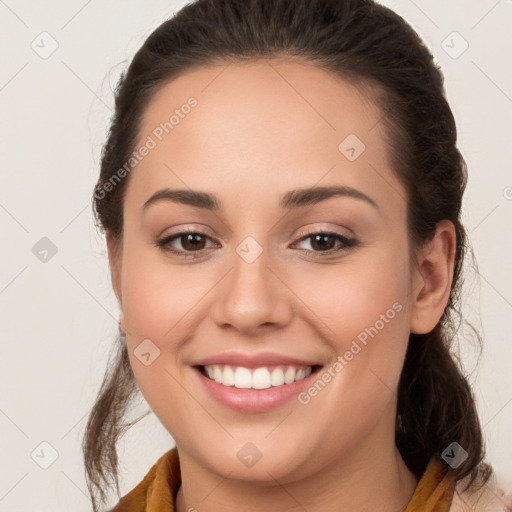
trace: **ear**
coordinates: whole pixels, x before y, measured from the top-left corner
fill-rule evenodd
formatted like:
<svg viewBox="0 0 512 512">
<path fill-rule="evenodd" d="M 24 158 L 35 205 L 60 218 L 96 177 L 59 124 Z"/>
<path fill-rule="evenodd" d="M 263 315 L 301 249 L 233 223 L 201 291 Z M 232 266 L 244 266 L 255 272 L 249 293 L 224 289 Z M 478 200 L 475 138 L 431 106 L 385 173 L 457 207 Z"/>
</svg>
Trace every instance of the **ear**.
<svg viewBox="0 0 512 512">
<path fill-rule="evenodd" d="M 120 241 L 115 239 L 115 238 L 110 230 L 106 230 L 106 240 L 111 278 L 112 287 L 117 298 L 120 310 L 121 310 L 119 322 L 119 326 L 121 333 L 125 332 L 124 322 L 122 308 L 121 277 L 121 262 L 118 254 Z"/>
<path fill-rule="evenodd" d="M 425 334 L 433 330 L 439 321 L 448 302 L 453 278 L 454 262 L 456 246 L 456 235 L 455 228 L 452 222 L 448 220 L 442 220 L 437 226 L 434 238 L 422 248 L 418 257 L 417 264 L 413 268 L 412 284 L 413 283 L 412 295 L 410 329 L 412 333 Z"/>
</svg>

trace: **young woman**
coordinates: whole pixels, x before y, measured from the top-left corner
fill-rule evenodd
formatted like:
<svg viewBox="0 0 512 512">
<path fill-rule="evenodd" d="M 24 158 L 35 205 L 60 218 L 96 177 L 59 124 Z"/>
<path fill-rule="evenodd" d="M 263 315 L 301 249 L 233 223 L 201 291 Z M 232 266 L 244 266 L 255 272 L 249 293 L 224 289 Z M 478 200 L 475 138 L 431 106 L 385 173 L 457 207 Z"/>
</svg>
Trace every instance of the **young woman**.
<svg viewBox="0 0 512 512">
<path fill-rule="evenodd" d="M 491 488 L 492 468 L 484 462 L 483 436 L 470 386 L 450 355 L 466 240 L 460 214 L 467 169 L 456 145 L 456 126 L 444 92 L 442 75 L 420 38 L 400 16 L 370 0 L 199 0 L 189 4 L 155 30 L 139 50 L 117 87 L 115 110 L 93 199 L 95 212 L 106 237 L 113 287 L 120 305 L 118 355 L 106 375 L 87 425 L 83 446 L 89 487 L 96 511 L 113 479 L 119 496 L 116 442 L 129 425 L 125 421 L 130 403 L 138 389 L 177 444 L 153 465 L 142 482 L 116 503 L 115 512 L 216 511 L 389 511 L 506 510 Z"/>
</svg>

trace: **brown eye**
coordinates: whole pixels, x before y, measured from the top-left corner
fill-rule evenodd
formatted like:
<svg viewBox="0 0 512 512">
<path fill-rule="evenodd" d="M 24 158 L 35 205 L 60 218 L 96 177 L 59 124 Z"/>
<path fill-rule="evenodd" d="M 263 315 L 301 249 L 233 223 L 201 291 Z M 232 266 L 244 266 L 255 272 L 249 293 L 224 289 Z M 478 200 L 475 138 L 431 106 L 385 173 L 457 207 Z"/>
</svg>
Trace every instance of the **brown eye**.
<svg viewBox="0 0 512 512">
<path fill-rule="evenodd" d="M 168 236 L 156 241 L 155 245 L 164 251 L 186 258 L 191 258 L 198 257 L 202 251 L 206 249 L 206 244 L 207 240 L 210 240 L 210 237 L 202 233 L 194 231 L 185 231 Z"/>
<path fill-rule="evenodd" d="M 186 234 L 182 234 L 178 237 L 180 240 L 183 248 L 188 251 L 200 250 L 204 248 L 205 240 L 204 236 L 198 233 L 188 233 Z"/>
<path fill-rule="evenodd" d="M 311 233 L 299 239 L 299 244 L 309 240 L 311 249 L 303 249 L 308 253 L 314 256 L 322 257 L 346 251 L 352 247 L 357 246 L 357 240 L 353 238 L 349 238 L 338 233 L 332 232 L 320 232 Z"/>
<path fill-rule="evenodd" d="M 311 236 L 310 235 L 311 241 L 311 245 L 314 250 L 322 251 L 331 249 L 335 246 L 336 242 L 336 236 L 329 234 L 316 234 Z"/>
</svg>

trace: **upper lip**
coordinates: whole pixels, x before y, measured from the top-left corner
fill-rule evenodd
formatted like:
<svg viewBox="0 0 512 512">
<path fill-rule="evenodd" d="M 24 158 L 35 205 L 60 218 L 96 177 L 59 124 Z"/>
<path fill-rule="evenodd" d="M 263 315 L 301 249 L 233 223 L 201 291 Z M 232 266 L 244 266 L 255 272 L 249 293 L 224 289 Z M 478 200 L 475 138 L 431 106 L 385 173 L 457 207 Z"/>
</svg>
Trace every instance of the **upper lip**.
<svg viewBox="0 0 512 512">
<path fill-rule="evenodd" d="M 269 352 L 263 352 L 252 354 L 236 352 L 227 352 L 200 359 L 191 365 L 196 366 L 222 365 L 222 364 L 252 368 L 267 366 L 289 365 L 292 366 L 318 366 L 322 364 L 314 361 L 303 360 L 286 355 Z"/>
</svg>

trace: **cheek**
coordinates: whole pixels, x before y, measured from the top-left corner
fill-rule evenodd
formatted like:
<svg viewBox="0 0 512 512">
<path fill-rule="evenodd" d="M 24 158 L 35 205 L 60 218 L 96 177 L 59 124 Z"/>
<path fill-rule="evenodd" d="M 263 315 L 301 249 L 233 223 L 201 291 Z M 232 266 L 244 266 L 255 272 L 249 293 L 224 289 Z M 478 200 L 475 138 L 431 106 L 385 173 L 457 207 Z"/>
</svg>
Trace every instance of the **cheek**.
<svg viewBox="0 0 512 512">
<path fill-rule="evenodd" d="M 409 266 L 406 246 L 401 247 L 390 242 L 389 246 L 383 246 L 348 257 L 339 266 L 318 266 L 316 271 L 300 273 L 290 286 L 307 304 L 307 310 L 314 312 L 310 317 L 333 351 L 332 363 L 339 361 L 335 368 L 331 368 L 332 381 L 339 392 L 332 394 L 333 399 L 338 399 L 341 395 L 352 390 L 360 403 L 374 404 L 396 388 L 406 352 L 410 329 L 409 314 Z M 378 394 L 379 388 L 383 394 Z"/>
<path fill-rule="evenodd" d="M 391 414 L 409 337 L 409 324 L 407 294 L 407 266 L 404 261 L 398 262 L 396 257 L 383 252 L 377 256 L 349 264 L 336 270 L 325 271 L 302 281 L 302 295 L 309 289 L 307 304 L 317 315 L 316 323 L 333 350 L 333 359 L 301 397 L 301 402 L 304 406 L 304 414 L 296 418 L 302 421 L 314 417 L 322 436 L 332 439 L 337 446 L 352 446 L 369 433 L 384 414 Z M 331 454 L 326 452 L 325 457 L 330 458 Z M 299 420 L 296 428 L 301 428 Z"/>
<path fill-rule="evenodd" d="M 122 274 L 123 311 L 127 328 L 133 342 L 147 338 L 157 340 L 172 340 L 176 332 L 182 330 L 189 320 L 190 314 L 206 295 L 212 286 L 210 272 L 199 265 L 172 265 L 165 261 L 165 257 L 155 249 L 142 249 L 134 244 L 134 248 L 126 248 L 126 257 L 123 261 Z"/>
<path fill-rule="evenodd" d="M 190 270 L 186 272 L 184 267 L 166 264 L 165 259 L 153 248 L 144 247 L 141 242 L 132 243 L 127 235 L 124 249 L 121 281 L 123 314 L 127 332 L 127 343 L 131 366 L 138 384 L 143 394 L 152 406 L 166 400 L 171 396 L 179 398 L 182 394 L 173 377 L 178 377 L 180 349 L 187 341 L 195 310 L 201 302 L 201 298 L 207 294 L 209 286 L 204 271 Z"/>
<path fill-rule="evenodd" d="M 297 272 L 291 270 L 287 277 L 291 287 L 315 315 L 317 323 L 322 322 L 333 345 L 340 351 L 346 347 L 346 341 L 354 338 L 376 324 L 379 331 L 400 330 L 401 325 L 408 322 L 408 318 L 404 311 L 408 308 L 409 273 L 405 250 L 380 247 L 349 256 L 339 264 L 331 265 L 320 265 L 307 271 Z"/>
</svg>

